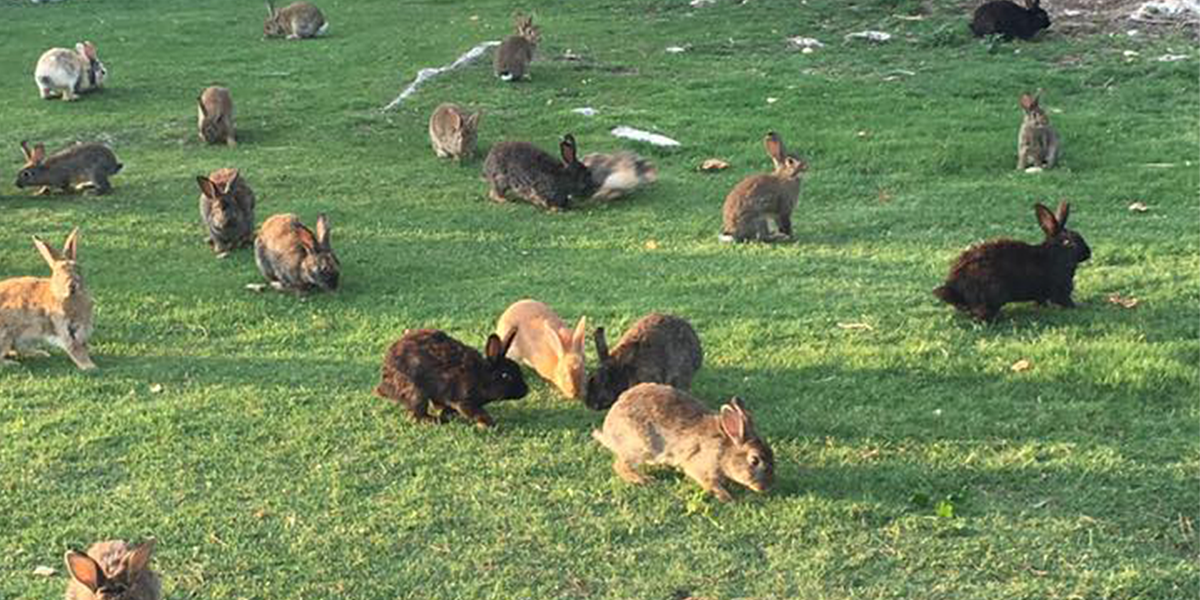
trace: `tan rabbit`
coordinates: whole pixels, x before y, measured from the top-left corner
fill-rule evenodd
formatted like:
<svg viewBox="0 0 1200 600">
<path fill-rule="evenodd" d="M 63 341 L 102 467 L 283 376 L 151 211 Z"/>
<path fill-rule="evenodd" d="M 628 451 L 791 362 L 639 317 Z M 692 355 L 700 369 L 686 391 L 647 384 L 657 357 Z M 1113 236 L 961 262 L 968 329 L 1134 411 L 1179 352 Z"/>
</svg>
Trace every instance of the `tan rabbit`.
<svg viewBox="0 0 1200 600">
<path fill-rule="evenodd" d="M 318 7 L 307 1 L 301 1 L 295 2 L 281 9 L 276 9 L 270 0 L 266 2 L 269 15 L 264 24 L 264 37 L 277 37 L 286 36 L 286 39 L 294 39 L 309 38 L 326 33 L 328 25 L 323 14 Z"/>
<path fill-rule="evenodd" d="M 616 455 L 612 469 L 629 483 L 642 484 L 648 480 L 636 468 L 639 464 L 666 465 L 678 468 L 722 502 L 733 499 L 722 483 L 728 479 L 759 492 L 767 491 L 773 482 L 774 462 L 772 449 L 756 435 L 751 418 L 742 401 L 735 396 L 716 413 L 711 412 L 699 401 L 685 392 L 664 384 L 642 383 L 626 391 L 607 413 L 602 430 L 593 431 L 593 437 Z"/>
<path fill-rule="evenodd" d="M 198 107 L 198 128 L 201 139 L 209 144 L 226 143 L 230 148 L 237 145 L 235 132 L 234 107 L 231 95 L 227 88 L 215 86 L 205 88 L 197 99 Z"/>
<path fill-rule="evenodd" d="M 95 45 L 88 41 L 76 43 L 75 50 L 60 48 L 53 48 L 42 54 L 35 68 L 35 79 L 41 98 L 50 99 L 59 94 L 66 102 L 75 100 L 78 94 L 99 89 L 102 85 L 107 72 L 104 66 L 97 57 Z"/>
<path fill-rule="evenodd" d="M 765 147 L 774 164 L 774 172 L 767 174 L 753 175 L 742 180 L 727 195 L 723 208 L 723 224 L 720 240 L 724 242 L 760 240 L 768 242 L 788 240 L 792 237 L 791 215 L 797 203 L 800 189 L 800 178 L 807 168 L 805 161 L 795 155 L 786 153 L 781 137 L 776 132 L 769 132 L 764 139 Z"/>
<path fill-rule="evenodd" d="M 64 558 L 70 578 L 65 595 L 65 600 L 162 600 L 160 577 L 148 566 L 157 541 L 152 538 L 139 545 L 131 547 L 121 540 L 104 541 L 93 544 L 86 553 L 68 550 Z"/>
<path fill-rule="evenodd" d="M 451 157 L 458 161 L 472 158 L 476 152 L 477 130 L 481 113 L 468 114 L 458 105 L 450 103 L 443 103 L 436 108 L 429 121 L 429 134 L 432 146 L 437 156 L 442 158 Z"/>
<path fill-rule="evenodd" d="M 56 188 L 66 193 L 86 188 L 91 194 L 102 195 L 111 190 L 109 177 L 119 172 L 123 166 L 110 148 L 98 143 L 83 143 L 72 145 L 46 158 L 44 144 L 38 144 L 31 150 L 23 140 L 21 146 L 27 162 L 18 174 L 15 184 L 18 188 L 38 187 L 37 195 L 49 194 Z"/>
<path fill-rule="evenodd" d="M 583 157 L 582 162 L 590 170 L 594 183 L 599 187 L 592 195 L 592 199 L 605 200 L 612 200 L 631 193 L 637 189 L 653 183 L 657 180 L 657 170 L 653 164 L 632 152 L 623 151 L 613 154 L 592 153 Z"/>
<path fill-rule="evenodd" d="M 93 304 L 76 263 L 78 232 L 75 228 L 67 238 L 61 253 L 37 237 L 33 238 L 34 244 L 52 270 L 51 278 L 19 277 L 0 281 L 0 365 L 13 364 L 6 356 L 15 351 L 26 351 L 36 342 L 45 342 L 64 349 L 81 371 L 96 368 L 89 355 L 87 343 L 93 329 Z"/>
<path fill-rule="evenodd" d="M 1021 170 L 1030 167 L 1051 168 L 1055 166 L 1060 146 L 1060 137 L 1054 128 L 1050 125 L 1048 117 L 1039 105 L 1040 92 L 1035 97 L 1023 93 L 1019 101 L 1020 105 L 1025 112 L 1022 124 L 1019 131 L 1017 169 Z"/>
<path fill-rule="evenodd" d="M 573 332 L 561 318 L 546 304 L 533 300 L 526 299 L 514 303 L 501 315 L 496 327 L 496 334 L 502 338 L 515 328 L 520 332 L 507 352 L 508 357 L 532 367 L 540 376 L 554 384 L 567 398 L 582 398 L 586 381 L 585 363 L 586 317 L 580 318 Z"/>
<path fill-rule="evenodd" d="M 540 29 L 534 26 L 532 17 L 518 15 L 515 22 L 516 34 L 506 37 L 497 50 L 494 57 L 494 69 L 495 75 L 504 81 L 515 81 L 525 78 L 528 72 L 528 67 L 533 58 L 536 47 L 540 40 Z"/>
</svg>

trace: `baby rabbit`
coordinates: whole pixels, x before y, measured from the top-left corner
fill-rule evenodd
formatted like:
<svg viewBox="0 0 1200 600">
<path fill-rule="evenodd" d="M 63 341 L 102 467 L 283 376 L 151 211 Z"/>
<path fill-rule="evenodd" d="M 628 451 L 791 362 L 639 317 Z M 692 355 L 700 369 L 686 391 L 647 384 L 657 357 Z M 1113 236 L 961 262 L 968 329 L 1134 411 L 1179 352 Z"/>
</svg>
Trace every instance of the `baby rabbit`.
<svg viewBox="0 0 1200 600">
<path fill-rule="evenodd" d="M 526 299 L 512 304 L 500 317 L 496 326 L 496 334 L 502 336 L 519 329 L 520 333 L 507 353 L 508 358 L 520 361 L 534 369 L 540 376 L 554 384 L 567 398 L 580 398 L 584 392 L 585 376 L 585 359 L 586 317 L 580 318 L 573 332 L 561 318 L 549 307 L 543 303 Z"/>
<path fill-rule="evenodd" d="M 598 188 L 592 195 L 592 199 L 611 200 L 631 193 L 640 187 L 654 183 L 657 179 L 657 170 L 653 164 L 632 152 L 623 151 L 613 154 L 592 153 L 584 157 L 582 163 L 590 170 L 594 184 Z"/>
<path fill-rule="evenodd" d="M 38 342 L 47 342 L 65 350 L 79 369 L 90 370 L 96 367 L 88 353 L 88 341 L 93 329 L 93 303 L 76 262 L 77 253 L 78 229 L 74 229 L 67 238 L 61 253 L 37 237 L 33 238 L 34 245 L 51 268 L 51 278 L 18 277 L 0 281 L 0 365 L 14 364 L 6 355 L 29 350 L 30 346 Z"/>
<path fill-rule="evenodd" d="M 735 397 L 720 408 L 719 414 L 711 412 L 699 401 L 682 390 L 658 383 L 642 383 L 624 392 L 606 415 L 602 430 L 594 430 L 591 436 L 615 454 L 613 469 L 623 479 L 636 485 L 648 481 L 636 468 L 640 464 L 661 464 L 678 468 L 723 503 L 733 499 L 722 483 L 728 479 L 759 492 L 767 491 L 773 483 L 774 460 L 772 450 L 755 432 L 751 418 L 741 400 Z"/>
<path fill-rule="evenodd" d="M 207 176 L 197 176 L 197 182 L 200 188 L 199 207 L 202 220 L 206 224 L 209 236 L 209 244 L 219 257 L 225 257 L 229 251 L 251 245 L 254 239 L 255 213 L 255 195 L 237 169 L 223 168 L 212 172 Z"/>
<path fill-rule="evenodd" d="M 131 547 L 121 540 L 114 540 L 95 543 L 84 553 L 76 551 L 67 551 L 64 558 L 70 577 L 65 596 L 66 600 L 161 600 L 161 583 L 158 574 L 148 567 L 156 542 L 152 537 L 140 545 Z"/>
<path fill-rule="evenodd" d="M 495 334 L 489 335 L 483 355 L 439 330 L 424 329 L 407 332 L 391 346 L 384 358 L 381 381 L 374 391 L 377 396 L 399 402 L 409 410 L 412 418 L 418 422 L 441 422 L 449 419 L 451 409 L 483 429 L 492 426 L 495 421 L 482 407 L 492 401 L 523 398 L 528 392 L 520 367 L 505 355 L 518 333 L 516 329 L 511 330 L 503 340 Z M 432 403 L 441 411 L 436 419 L 428 413 L 428 403 Z"/>
<path fill-rule="evenodd" d="M 1027 40 L 1032 38 L 1040 31 L 1050 26 L 1050 19 L 1047 12 L 1040 7 L 1040 0 L 1025 0 L 1024 8 L 1008 0 L 997 0 L 986 2 L 975 10 L 970 28 L 974 35 L 978 37 L 987 35 L 1000 34 L 1007 40 L 1015 36 Z"/>
<path fill-rule="evenodd" d="M 518 15 L 515 22 L 516 34 L 507 36 L 497 50 L 494 56 L 494 71 L 497 77 L 504 81 L 517 81 L 527 76 L 528 67 L 540 38 L 540 29 L 533 25 L 532 18 Z"/>
<path fill-rule="evenodd" d="M 588 197 L 596 188 L 591 173 L 577 158 L 576 142 L 572 134 L 566 134 L 560 144 L 561 162 L 528 142 L 502 142 L 492 147 L 484 162 L 484 176 L 489 184 L 489 197 L 496 202 L 505 202 L 508 190 L 513 189 L 526 200 L 544 209 L 553 210 L 567 209 L 571 198 Z"/>
<path fill-rule="evenodd" d="M 273 289 L 280 291 L 290 290 L 299 293 L 314 291 L 335 291 L 339 283 L 340 264 L 330 244 L 330 227 L 326 215 L 322 214 L 318 216 L 315 236 L 294 214 L 279 214 L 268 218 L 262 225 L 255 242 L 256 263 L 262 275 Z M 263 286 L 251 284 L 250 289 L 260 290 Z"/>
<path fill-rule="evenodd" d="M 642 318 L 626 331 L 611 354 L 609 353 L 603 328 L 597 328 L 594 334 L 599 366 L 588 379 L 585 405 L 595 410 L 603 410 L 611 406 L 624 391 L 637 384 L 646 382 L 661 383 L 685 390 L 690 389 L 692 378 L 703 362 L 703 353 L 699 339 L 691 325 L 684 319 L 670 315 L 654 313 Z"/>
<path fill-rule="evenodd" d="M 442 158 L 451 157 L 460 162 L 465 158 L 470 160 L 476 152 L 476 145 L 478 124 L 481 113 L 466 114 L 457 104 L 443 103 L 436 108 L 429 121 L 429 136 L 436 155 Z"/>
<path fill-rule="evenodd" d="M 101 87 L 107 72 L 104 66 L 97 57 L 95 45 L 88 41 L 76 44 L 75 50 L 60 48 L 52 48 L 41 55 L 35 67 L 35 79 L 41 98 L 50 99 L 58 95 L 68 102 L 77 99 L 77 94 L 96 90 Z"/>
<path fill-rule="evenodd" d="M 227 88 L 215 86 L 211 86 L 203 90 L 201 94 L 197 99 L 198 105 L 198 128 L 201 139 L 209 144 L 225 143 L 230 147 L 236 147 L 234 115 L 234 107 L 231 95 Z"/>
<path fill-rule="evenodd" d="M 1017 170 L 1029 167 L 1038 167 L 1051 168 L 1055 165 L 1060 147 L 1060 137 L 1054 128 L 1050 125 L 1048 117 L 1039 105 L 1040 93 L 1036 96 L 1022 93 L 1019 102 L 1025 113 L 1019 132 Z"/>
<path fill-rule="evenodd" d="M 264 22 L 264 36 L 268 38 L 286 36 L 286 39 L 294 39 L 309 38 L 324 34 L 327 30 L 328 25 L 321 11 L 312 3 L 304 1 L 295 2 L 281 9 L 275 9 L 271 0 L 266 1 L 269 17 Z"/>
<path fill-rule="evenodd" d="M 807 164 L 798 156 L 786 153 L 782 139 L 776 132 L 768 132 L 764 141 L 767 152 L 774 164 L 774 171 L 769 174 L 753 175 L 742 180 L 727 195 L 723 208 L 723 225 L 719 240 L 725 242 L 758 240 L 769 242 L 790 240 L 793 234 L 791 216 L 798 200 L 801 174 L 807 170 Z"/>
<path fill-rule="evenodd" d="M 1033 301 L 1043 304 L 1048 301 L 1067 308 L 1076 306 L 1071 299 L 1074 275 L 1078 264 L 1090 258 L 1090 249 L 1081 235 L 1065 227 L 1069 214 L 1069 204 L 1065 202 L 1059 204 L 1057 216 L 1041 203 L 1034 205 L 1037 218 L 1046 238 L 1039 246 L 1008 239 L 999 239 L 972 247 L 961 254 L 952 267 L 946 283 L 932 291 L 937 297 L 982 321 L 992 321 L 1003 305 L 1010 302 Z"/>
<path fill-rule="evenodd" d="M 26 142 L 22 141 L 21 146 L 27 162 L 19 173 L 15 185 L 19 188 L 39 186 L 38 195 L 49 194 L 54 187 L 64 192 L 88 188 L 92 194 L 103 195 L 112 189 L 108 178 L 121 170 L 123 166 L 109 148 L 99 143 L 76 144 L 46 158 L 44 145 L 38 144 L 31 151 Z"/>
</svg>

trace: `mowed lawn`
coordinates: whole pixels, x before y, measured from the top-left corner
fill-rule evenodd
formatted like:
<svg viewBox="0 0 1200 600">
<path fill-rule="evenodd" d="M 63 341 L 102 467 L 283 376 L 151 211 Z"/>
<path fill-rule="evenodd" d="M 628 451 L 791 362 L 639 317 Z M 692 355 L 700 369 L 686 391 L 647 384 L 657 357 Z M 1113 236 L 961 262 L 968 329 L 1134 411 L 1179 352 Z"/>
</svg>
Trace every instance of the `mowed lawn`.
<svg viewBox="0 0 1200 600">
<path fill-rule="evenodd" d="M 1200 226 L 1200 90 L 1194 41 L 1180 37 L 1047 35 L 1036 43 L 990 44 L 969 38 L 959 2 L 725 1 L 694 9 L 682 0 L 559 2 L 319 0 L 331 24 L 328 38 L 299 42 L 261 40 L 261 2 L 162 0 L 71 0 L 50 6 L 2 0 L 0 10 L 0 278 L 48 273 L 29 238 L 36 233 L 59 245 L 73 226 L 81 229 L 80 260 L 96 305 L 95 372 L 80 373 L 61 352 L 0 370 L 0 598 L 51 598 L 63 593 L 62 552 L 103 539 L 156 537 L 166 599 L 435 598 L 1193 598 L 1200 594 Z M 437 327 L 478 348 L 507 304 L 523 297 L 541 298 L 566 318 L 608 328 L 610 343 L 641 315 L 660 310 L 688 318 L 707 355 L 692 390 L 713 407 L 735 394 L 743 397 L 777 456 L 777 487 L 766 495 L 735 489 L 736 502 L 722 506 L 681 475 L 657 470 L 653 484 L 634 488 L 613 475 L 610 455 L 589 437 L 603 416 L 561 396 L 529 370 L 527 399 L 490 406 L 499 426 L 483 433 L 463 423 L 421 427 L 372 394 L 384 349 L 408 328 Z M 432 156 L 426 118 L 444 100 L 483 110 L 481 146 L 519 138 L 552 150 L 563 133 L 574 132 L 582 153 L 632 148 L 657 163 L 661 181 L 627 200 L 549 215 L 523 203 L 488 203 L 478 161 L 459 166 Z M 194 176 L 227 166 L 239 168 L 259 196 L 258 215 L 329 213 L 344 289 L 304 299 L 243 289 L 260 279 L 249 250 L 218 261 L 203 241 Z M 1094 251 L 1075 277 L 1077 310 L 1011 304 L 990 327 L 967 320 L 929 294 L 965 246 L 997 235 L 1040 241 L 1032 204 L 1072 202 L 1071 222 Z M 770 168 L 761 139 L 771 129 L 811 164 L 795 216 L 797 242 L 778 246 L 718 244 L 721 202 L 738 179 Z M 79 139 L 107 141 L 125 165 L 111 195 L 40 198 L 13 187 L 23 138 L 57 148 Z M 379 112 L 424 67 L 445 65 L 476 44 L 508 34 L 514 9 L 532 11 L 544 34 L 531 83 L 501 84 L 485 59 L 430 82 L 393 112 Z M 109 71 L 108 89 L 73 103 L 40 101 L 31 73 L 42 50 L 92 39 Z M 1038 89 L 1064 142 L 1061 167 L 1036 175 L 1014 171 L 1020 92 Z M 239 147 L 203 146 L 196 135 L 195 97 L 212 83 L 230 87 L 238 110 Z M 676 137 L 681 147 L 661 150 L 608 135 L 619 124 Z M 875 45 L 842 37 L 867 28 L 891 32 L 893 41 Z M 788 49 L 785 37 L 816 37 L 827 45 L 808 55 Z M 710 156 L 732 163 L 718 174 L 696 170 Z M 1108 301 L 1112 293 L 1139 300 L 1131 310 Z M 33 575 L 39 564 L 60 570 L 53 578 Z"/>
</svg>

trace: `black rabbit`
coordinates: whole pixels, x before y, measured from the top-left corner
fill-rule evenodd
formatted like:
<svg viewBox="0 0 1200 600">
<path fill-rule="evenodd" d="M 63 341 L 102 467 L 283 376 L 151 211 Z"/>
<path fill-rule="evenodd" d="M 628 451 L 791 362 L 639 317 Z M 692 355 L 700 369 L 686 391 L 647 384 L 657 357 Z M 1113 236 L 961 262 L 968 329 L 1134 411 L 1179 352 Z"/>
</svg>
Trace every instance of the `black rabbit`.
<svg viewBox="0 0 1200 600">
<path fill-rule="evenodd" d="M 1040 31 L 1049 27 L 1051 23 L 1048 13 L 1040 7 L 1040 0 L 1025 0 L 1025 8 L 1007 0 L 997 0 L 988 2 L 978 7 L 974 13 L 970 28 L 975 36 L 1000 34 L 1006 39 L 1017 37 L 1027 40 L 1032 38 Z"/>
</svg>

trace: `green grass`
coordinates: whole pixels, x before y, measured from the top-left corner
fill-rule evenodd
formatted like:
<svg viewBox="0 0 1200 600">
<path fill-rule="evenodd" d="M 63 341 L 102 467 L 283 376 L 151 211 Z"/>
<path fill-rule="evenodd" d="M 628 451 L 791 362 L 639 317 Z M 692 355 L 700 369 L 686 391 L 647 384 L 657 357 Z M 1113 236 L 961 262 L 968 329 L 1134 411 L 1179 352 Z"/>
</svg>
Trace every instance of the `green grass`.
<svg viewBox="0 0 1200 600">
<path fill-rule="evenodd" d="M 46 273 L 29 235 L 61 240 L 73 225 L 82 228 L 80 255 L 96 304 L 95 373 L 79 373 L 62 353 L 0 371 L 0 598 L 48 598 L 62 594 L 63 579 L 33 576 L 36 565 L 60 566 L 63 550 L 101 539 L 157 537 L 166 598 L 971 598 L 1186 598 L 1200 595 L 1200 406 L 1199 88 L 1194 47 L 1185 39 L 1070 38 L 1052 33 L 1038 43 L 990 46 L 969 39 L 957 2 L 725 1 L 697 10 L 680 1 L 525 2 L 545 29 L 531 84 L 501 85 L 484 61 L 432 81 L 394 112 L 379 112 L 422 67 L 446 64 L 473 45 L 508 33 L 513 5 L 507 2 L 322 0 L 332 35 L 303 43 L 261 41 L 261 3 L 107 0 L 42 5 L 1 0 L 0 165 L 0 277 Z M 743 395 L 777 456 L 778 489 L 720 506 L 682 476 L 663 472 L 647 487 L 628 487 L 610 471 L 610 457 L 588 434 L 602 419 L 535 380 L 528 399 L 494 406 L 499 428 L 484 433 L 462 424 L 421 428 L 371 393 L 384 349 L 408 327 L 439 327 L 478 348 L 507 304 L 522 297 L 542 298 L 571 322 L 580 315 L 616 334 L 648 311 L 672 311 L 695 324 L 707 354 L 693 391 L 712 404 Z M 661 182 L 630 200 L 558 214 L 487 202 L 478 167 L 435 160 L 426 138 L 427 115 L 447 99 L 485 111 L 480 145 L 523 138 L 550 149 L 569 130 L 585 153 L 631 146 L 607 135 L 619 123 L 658 131 L 684 142 L 677 150 L 632 146 L 659 165 Z M 305 300 L 242 289 L 259 278 L 249 251 L 218 261 L 202 242 L 193 176 L 224 166 L 238 166 L 259 196 L 259 220 L 277 212 L 330 213 L 345 289 Z M 1076 278 L 1077 311 L 1010 305 L 996 325 L 978 327 L 931 297 L 954 256 L 970 243 L 999 235 L 1038 240 L 1032 203 L 1073 202 L 1072 223 L 1094 250 Z M 715 240 L 723 195 L 739 178 L 768 168 L 760 138 L 773 128 L 810 161 L 790 246 L 725 246 Z M 77 139 L 108 141 L 126 166 L 109 197 L 35 198 L 13 187 L 21 138 L 59 147 Z M 30 73 L 43 49 L 93 39 L 110 71 L 109 88 L 73 104 L 39 101 Z M 1019 92 L 1039 88 L 1065 143 L 1061 168 L 1036 175 L 1014 172 Z M 195 96 L 214 82 L 230 86 L 239 112 L 239 148 L 203 147 L 195 132 Z M 897 34 L 888 44 L 843 43 L 843 34 L 870 27 Z M 808 56 L 786 50 L 785 36 L 816 36 L 828 46 Z M 724 157 L 733 167 L 712 175 L 695 169 L 707 157 Z M 1112 292 L 1140 299 L 1131 311 L 1106 301 Z M 1152 57 L 1190 48 L 1189 60 L 1162 64 Z M 925 3 L 934 7 L 922 22 L 898 20 Z M 569 112 L 582 105 L 601 111 L 591 119 Z M 1152 207 L 1143 215 L 1125 209 L 1134 200 Z M 583 61 L 557 60 L 569 49 Z"/>
</svg>

